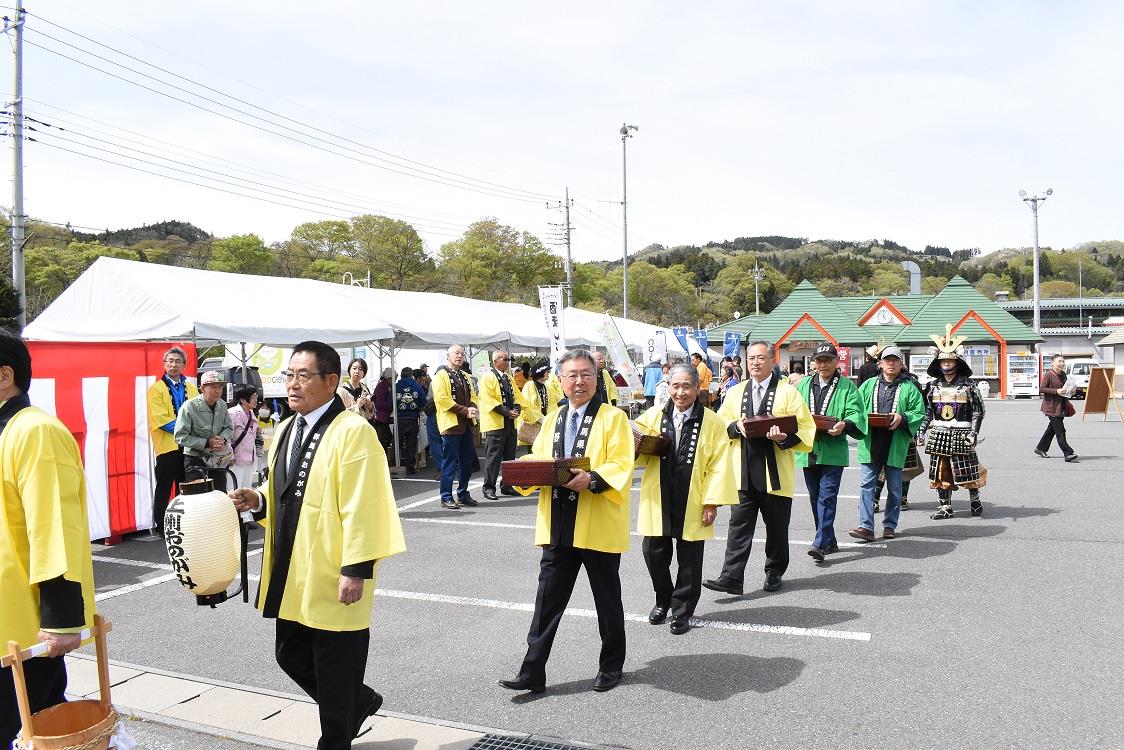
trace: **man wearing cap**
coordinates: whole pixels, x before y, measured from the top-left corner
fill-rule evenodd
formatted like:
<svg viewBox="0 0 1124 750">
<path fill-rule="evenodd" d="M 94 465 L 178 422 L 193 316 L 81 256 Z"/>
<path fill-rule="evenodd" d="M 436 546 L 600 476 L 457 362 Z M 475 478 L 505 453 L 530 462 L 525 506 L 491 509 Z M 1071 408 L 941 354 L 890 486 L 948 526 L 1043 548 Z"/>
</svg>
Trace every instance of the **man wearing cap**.
<svg viewBox="0 0 1124 750">
<path fill-rule="evenodd" d="M 723 570 L 718 578 L 704 581 L 703 585 L 712 590 L 738 595 L 743 593 L 744 571 L 750 555 L 758 513 L 766 526 L 764 591 L 775 591 L 781 588 L 783 575 L 789 565 L 789 541 L 788 532 L 794 488 L 794 452 L 811 450 L 815 435 L 815 425 L 807 405 L 787 380 L 774 372 L 775 348 L 771 342 L 755 341 L 748 346 L 747 361 L 749 378 L 730 388 L 718 414 L 726 425 L 733 472 L 740 502 L 732 507 Z M 783 432 L 774 423 L 765 437 L 747 437 L 743 418 L 758 416 L 796 416 L 798 430 L 791 434 Z"/>
<path fill-rule="evenodd" d="M 224 377 L 221 371 L 214 370 L 203 373 L 200 380 L 201 394 L 185 402 L 178 417 L 174 433 L 175 441 L 183 448 L 185 472 L 190 473 L 192 469 L 204 471 L 213 482 L 216 489 L 224 492 L 227 488 L 227 469 L 215 467 L 217 457 L 229 452 L 232 461 L 233 456 L 230 446 L 233 435 L 233 427 L 226 404 L 220 403 L 224 384 Z"/>
<path fill-rule="evenodd" d="M 496 491 L 501 461 L 514 460 L 517 440 L 515 422 L 522 410 L 528 407 L 521 391 L 515 388 L 510 377 L 510 354 L 505 351 L 497 351 L 492 354 L 492 367 L 481 376 L 479 384 L 480 427 L 484 444 L 484 456 L 482 466 L 484 475 L 483 496 L 491 501 L 497 499 Z M 509 485 L 500 488 L 505 496 L 517 494 Z"/>
<path fill-rule="evenodd" d="M 162 536 L 164 515 L 175 484 L 184 481 L 184 464 L 183 451 L 174 438 L 177 416 L 185 401 L 200 395 L 195 382 L 182 374 L 188 357 L 181 347 L 175 346 L 165 352 L 163 356 L 164 374 L 147 389 L 147 418 L 155 459 L 155 488 L 152 507 L 153 517 L 153 527 L 156 533 Z"/>
<path fill-rule="evenodd" d="M 838 550 L 834 527 L 839 487 L 844 469 L 849 463 L 848 435 L 860 440 L 866 432 L 866 414 L 861 405 L 856 386 L 838 371 L 838 351 L 832 343 L 824 342 L 817 347 L 813 356 L 814 374 L 801 380 L 796 388 L 814 416 L 821 415 L 834 419 L 834 424 L 828 429 L 817 428 L 811 453 L 796 453 L 796 466 L 803 470 L 817 532 L 808 554 L 818 562 L 823 561 L 825 555 Z"/>
<path fill-rule="evenodd" d="M 920 391 L 903 372 L 904 359 L 900 348 L 891 344 L 882 349 L 879 362 L 881 374 L 864 382 L 859 388 L 860 407 L 869 414 L 892 414 L 888 428 L 869 426 L 858 446 L 858 457 L 861 467 L 859 513 L 860 525 L 849 532 L 850 536 L 865 542 L 874 541 L 874 502 L 875 486 L 881 471 L 885 473 L 888 495 L 883 524 L 883 539 L 895 538 L 901 507 L 902 474 L 911 437 L 917 432 L 925 413 L 924 400 Z"/>
</svg>

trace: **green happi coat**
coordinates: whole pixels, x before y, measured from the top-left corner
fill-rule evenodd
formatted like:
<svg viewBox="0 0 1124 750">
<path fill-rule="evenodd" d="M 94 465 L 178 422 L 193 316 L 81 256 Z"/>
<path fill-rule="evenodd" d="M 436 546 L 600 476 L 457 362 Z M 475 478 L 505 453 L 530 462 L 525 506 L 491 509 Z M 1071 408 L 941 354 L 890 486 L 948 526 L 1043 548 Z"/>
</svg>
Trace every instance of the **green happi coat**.
<svg viewBox="0 0 1124 750">
<path fill-rule="evenodd" d="M 897 408 L 897 412 L 903 415 L 904 425 L 893 431 L 886 464 L 898 468 L 904 467 L 910 438 L 915 435 L 926 412 L 925 402 L 920 390 L 910 380 L 906 380 L 898 386 L 900 391 Z M 864 412 L 871 413 L 876 411 L 874 400 L 876 386 L 883 376 L 879 375 L 864 382 L 858 389 L 860 405 Z M 864 438 L 858 445 L 858 459 L 860 463 L 872 463 L 871 443 L 873 434 L 881 430 L 875 429 L 868 429 Z"/>
<path fill-rule="evenodd" d="M 797 453 L 795 457 L 797 468 L 807 468 L 810 463 L 810 456 L 815 455 L 815 465 L 842 466 L 849 466 L 849 447 L 847 439 L 848 434 L 857 439 L 865 435 L 867 428 L 866 410 L 859 399 L 859 391 L 852 381 L 845 377 L 840 377 L 836 385 L 826 409 L 826 415 L 854 424 L 854 429 L 849 428 L 837 436 L 831 436 L 826 432 L 817 430 L 811 453 Z M 820 377 L 816 373 L 800 381 L 796 387 L 800 395 L 811 411 L 815 414 L 814 403 L 810 403 L 811 384 Z"/>
</svg>

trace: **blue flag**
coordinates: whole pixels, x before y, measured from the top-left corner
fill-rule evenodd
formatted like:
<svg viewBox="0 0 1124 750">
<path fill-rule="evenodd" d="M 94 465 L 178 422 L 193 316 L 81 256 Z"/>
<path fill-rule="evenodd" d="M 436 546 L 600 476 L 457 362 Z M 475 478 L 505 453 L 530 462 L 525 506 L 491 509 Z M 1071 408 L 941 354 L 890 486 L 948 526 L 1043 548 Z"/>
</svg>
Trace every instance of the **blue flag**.
<svg viewBox="0 0 1124 750">
<path fill-rule="evenodd" d="M 701 353 L 709 369 L 711 370 L 712 374 L 715 372 L 715 368 L 709 356 L 707 334 L 705 330 L 700 329 L 694 331 L 693 335 L 698 345 L 701 349 Z"/>
<path fill-rule="evenodd" d="M 741 340 L 741 333 L 727 331 L 725 334 L 724 351 L 724 356 L 734 357 L 739 355 Z"/>
<path fill-rule="evenodd" d="M 673 334 L 679 342 L 685 351 L 689 352 L 688 341 L 687 337 L 688 329 L 689 328 L 681 326 L 679 327 L 673 327 L 672 330 Z"/>
</svg>

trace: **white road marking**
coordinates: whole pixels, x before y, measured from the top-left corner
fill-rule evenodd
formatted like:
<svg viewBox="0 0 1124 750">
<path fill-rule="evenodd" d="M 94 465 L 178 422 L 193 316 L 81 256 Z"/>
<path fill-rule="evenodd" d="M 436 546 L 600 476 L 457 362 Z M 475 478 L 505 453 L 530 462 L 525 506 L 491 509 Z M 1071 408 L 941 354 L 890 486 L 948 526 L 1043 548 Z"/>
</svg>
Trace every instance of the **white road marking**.
<svg viewBox="0 0 1124 750">
<path fill-rule="evenodd" d="M 434 496 L 402 506 L 398 507 L 399 512 L 409 510 L 427 504 L 440 501 L 441 497 L 439 493 L 438 495 Z M 480 488 L 483 484 L 483 480 L 478 480 L 470 481 L 468 488 L 469 491 Z"/>
<path fill-rule="evenodd" d="M 95 594 L 95 602 L 102 601 L 119 596 L 141 590 L 177 579 L 175 573 L 169 573 L 152 578 L 136 583 L 120 587 L 107 591 Z M 262 554 L 263 548 L 251 550 L 247 553 L 247 557 L 250 557 Z M 143 563 L 146 567 L 150 565 L 149 563 Z M 129 561 L 138 563 L 141 561 Z M 97 555 L 94 559 L 99 559 Z M 107 559 L 103 557 L 102 560 Z"/>
<path fill-rule="evenodd" d="M 134 560 L 103 555 L 92 555 L 93 562 L 97 563 L 101 562 L 154 569 L 168 568 L 169 562 L 153 562 L 138 560 Z"/>
<path fill-rule="evenodd" d="M 447 518 L 423 518 L 405 517 L 401 520 L 411 522 L 498 528 L 506 528 L 532 530 L 536 527 L 532 524 L 521 524 L 479 521 L 462 520 Z M 860 543 L 838 542 L 839 548 L 860 547 L 881 549 L 886 548 L 887 544 L 873 543 Z M 799 546 L 811 546 L 812 542 L 804 540 L 790 540 L 788 544 Z M 727 537 L 715 535 L 714 541 L 725 541 Z M 760 544 L 764 544 L 764 539 L 755 537 L 753 541 Z M 630 535 L 636 537 L 643 537 L 639 532 L 633 531 Z"/>
<path fill-rule="evenodd" d="M 694 627 L 749 632 L 851 640 L 866 642 L 871 641 L 871 634 L 865 632 L 769 625 L 750 623 L 737 623 L 696 617 L 691 619 L 691 623 Z M 528 612 L 534 612 L 534 604 L 467 597 L 383 589 L 376 589 L 375 595 L 393 598 Z M 594 619 L 598 616 L 595 610 L 574 608 L 566 608 L 565 613 L 569 615 Z M 625 613 L 626 621 L 648 624 L 647 616 Z"/>
</svg>

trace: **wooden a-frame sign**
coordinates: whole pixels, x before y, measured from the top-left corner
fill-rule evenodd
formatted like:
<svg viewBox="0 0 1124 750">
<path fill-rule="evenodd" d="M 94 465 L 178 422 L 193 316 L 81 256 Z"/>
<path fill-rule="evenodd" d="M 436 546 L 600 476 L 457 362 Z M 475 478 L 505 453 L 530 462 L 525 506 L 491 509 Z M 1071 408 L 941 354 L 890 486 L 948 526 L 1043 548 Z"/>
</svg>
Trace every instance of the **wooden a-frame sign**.
<svg viewBox="0 0 1124 750">
<path fill-rule="evenodd" d="M 1113 394 L 1113 386 L 1115 374 L 1115 367 L 1107 366 L 1091 368 L 1082 417 L 1083 422 L 1087 415 L 1099 413 L 1104 414 L 1103 421 L 1107 421 L 1108 413 L 1108 405 L 1111 400 L 1121 422 L 1124 422 L 1124 414 L 1119 403 Z"/>
</svg>

